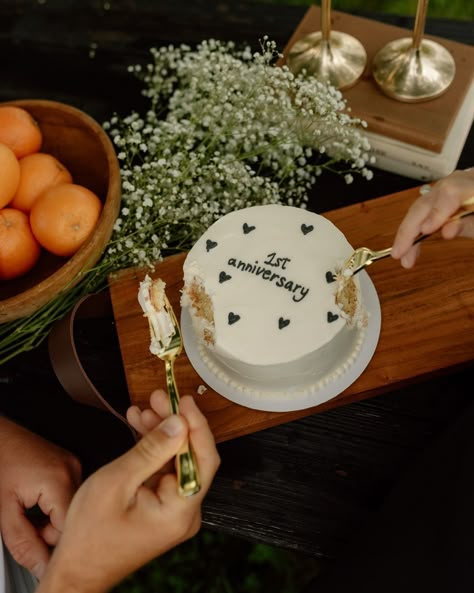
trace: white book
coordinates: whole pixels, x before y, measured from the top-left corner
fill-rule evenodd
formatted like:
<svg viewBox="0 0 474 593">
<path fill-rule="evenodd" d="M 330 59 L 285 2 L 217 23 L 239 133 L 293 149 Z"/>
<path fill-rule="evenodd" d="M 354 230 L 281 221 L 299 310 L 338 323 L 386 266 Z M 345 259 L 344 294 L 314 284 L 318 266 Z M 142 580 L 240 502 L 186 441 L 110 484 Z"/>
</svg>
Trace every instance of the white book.
<svg viewBox="0 0 474 593">
<path fill-rule="evenodd" d="M 376 159 L 375 167 L 422 181 L 432 181 L 448 175 L 455 169 L 474 119 L 474 80 L 473 80 L 457 115 L 448 134 L 441 152 L 435 152 L 382 135 L 370 132 L 366 132 L 372 148 L 371 153 Z"/>
</svg>

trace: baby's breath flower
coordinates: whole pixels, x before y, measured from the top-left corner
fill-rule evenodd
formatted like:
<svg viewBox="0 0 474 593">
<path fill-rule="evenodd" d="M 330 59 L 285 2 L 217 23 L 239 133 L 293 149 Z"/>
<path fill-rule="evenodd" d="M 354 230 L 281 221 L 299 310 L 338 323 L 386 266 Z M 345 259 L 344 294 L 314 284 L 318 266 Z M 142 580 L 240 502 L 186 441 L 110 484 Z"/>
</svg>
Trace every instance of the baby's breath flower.
<svg viewBox="0 0 474 593">
<path fill-rule="evenodd" d="M 188 249 L 207 227 L 230 211 L 260 204 L 281 203 L 306 208 L 309 190 L 323 172 L 339 172 L 349 184 L 357 173 L 369 181 L 373 173 L 366 167 L 374 161 L 369 155 L 370 144 L 363 134 L 365 122 L 351 117 L 341 93 L 333 87 L 312 77 L 296 76 L 286 67 L 275 67 L 274 62 L 280 56 L 275 43 L 264 36 L 260 51 L 254 52 L 248 47 L 238 52 L 233 42 L 225 43 L 210 38 L 193 49 L 185 45 L 151 49 L 151 63 L 146 66 L 131 66 L 128 70 L 143 81 L 150 108 L 143 114 L 132 112 L 124 118 L 114 114 L 104 126 L 116 147 L 121 170 L 122 198 L 120 213 L 114 224 L 112 236 L 101 259 L 92 269 L 81 272 L 81 280 L 72 288 L 60 294 L 32 317 L 9 324 L 0 325 L 0 362 L 13 356 L 12 352 L 32 349 L 46 336 L 53 322 L 72 308 L 79 298 L 106 286 L 108 277 L 120 269 L 132 266 L 152 266 L 166 255 Z"/>
</svg>

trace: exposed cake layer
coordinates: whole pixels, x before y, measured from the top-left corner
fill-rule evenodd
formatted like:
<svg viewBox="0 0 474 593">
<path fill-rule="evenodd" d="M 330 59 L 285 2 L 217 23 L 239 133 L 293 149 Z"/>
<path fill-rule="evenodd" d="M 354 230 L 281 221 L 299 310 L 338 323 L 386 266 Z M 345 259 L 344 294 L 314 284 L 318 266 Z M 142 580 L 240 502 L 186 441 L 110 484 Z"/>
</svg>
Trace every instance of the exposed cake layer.
<svg viewBox="0 0 474 593">
<path fill-rule="evenodd" d="M 326 218 L 299 208 L 277 205 L 267 205 L 235 211 L 217 221 L 196 243 L 185 260 L 182 306 L 188 307 L 198 339 L 211 355 L 238 376 L 248 377 L 267 384 L 285 379 L 303 381 L 309 377 L 330 375 L 353 358 L 360 347 L 361 323 L 354 323 L 353 311 L 361 312 L 359 280 L 354 277 L 350 297 L 350 307 L 343 311 L 344 303 L 336 303 L 337 269 L 353 251 L 343 234 Z"/>
</svg>

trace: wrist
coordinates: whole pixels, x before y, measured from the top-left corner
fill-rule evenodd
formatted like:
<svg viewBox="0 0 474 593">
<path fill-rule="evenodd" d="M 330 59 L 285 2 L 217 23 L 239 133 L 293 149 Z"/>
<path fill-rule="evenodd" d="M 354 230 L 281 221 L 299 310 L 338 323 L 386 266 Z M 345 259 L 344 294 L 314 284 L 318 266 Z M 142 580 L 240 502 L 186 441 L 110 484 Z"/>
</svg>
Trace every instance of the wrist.
<svg viewBox="0 0 474 593">
<path fill-rule="evenodd" d="M 98 583 L 86 582 L 80 575 L 74 574 L 76 571 L 69 571 L 63 567 L 72 566 L 67 562 L 55 562 L 54 553 L 52 558 L 48 565 L 47 569 L 36 590 L 35 593 L 106 593 L 107 587 L 101 587 Z"/>
</svg>

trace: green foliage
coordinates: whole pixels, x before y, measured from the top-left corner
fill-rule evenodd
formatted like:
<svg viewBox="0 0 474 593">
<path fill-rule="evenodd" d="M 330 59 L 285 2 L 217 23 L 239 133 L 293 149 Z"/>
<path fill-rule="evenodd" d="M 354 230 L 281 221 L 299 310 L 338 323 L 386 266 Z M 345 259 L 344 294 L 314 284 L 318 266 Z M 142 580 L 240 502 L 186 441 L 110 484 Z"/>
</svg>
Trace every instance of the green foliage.
<svg viewBox="0 0 474 593">
<path fill-rule="evenodd" d="M 250 542 L 223 534 L 202 530 L 197 536 L 163 555 L 129 577 L 114 589 L 113 593 L 265 593 L 269 591 L 278 591 L 278 593 L 300 593 L 301 589 L 319 572 L 319 562 L 313 559 L 264 544 Z"/>
<path fill-rule="evenodd" d="M 403 15 L 415 15 L 416 12 L 417 0 L 385 0 L 382 2 L 379 0 L 334 0 L 331 4 L 333 9 L 345 12 L 376 13 L 387 13 Z M 449 18 L 463 20 L 470 20 L 474 18 L 474 3 L 463 0 L 430 0 L 427 13 L 428 17 L 445 18 Z M 261 3 L 276 5 L 280 4 L 295 5 L 305 5 L 320 4 L 319 0 L 257 0 Z"/>
</svg>

